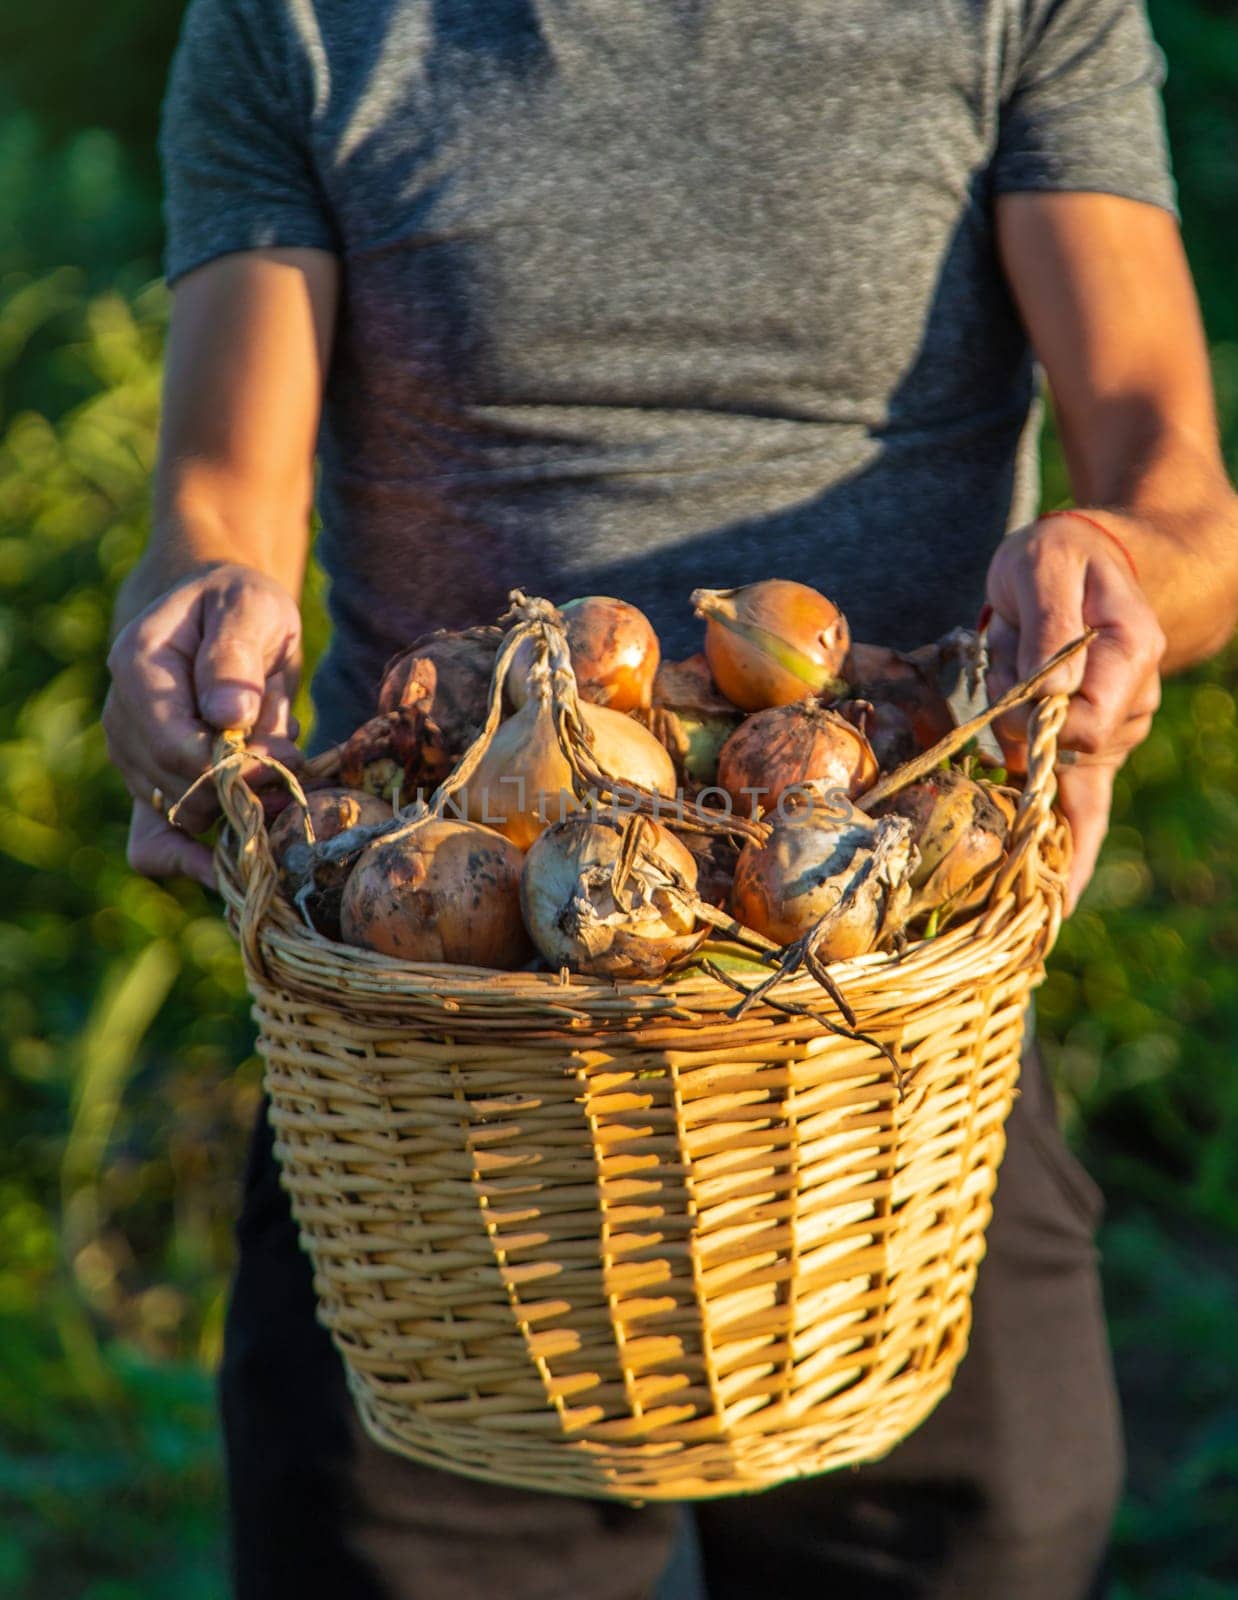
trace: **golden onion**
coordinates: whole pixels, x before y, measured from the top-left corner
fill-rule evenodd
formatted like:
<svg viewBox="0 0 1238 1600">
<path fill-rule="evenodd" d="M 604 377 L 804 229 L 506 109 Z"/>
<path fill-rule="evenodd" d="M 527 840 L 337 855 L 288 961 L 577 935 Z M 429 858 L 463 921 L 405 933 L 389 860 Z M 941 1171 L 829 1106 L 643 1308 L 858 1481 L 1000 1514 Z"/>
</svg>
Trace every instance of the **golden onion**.
<svg viewBox="0 0 1238 1600">
<path fill-rule="evenodd" d="M 850 645 L 846 620 L 834 603 L 809 586 L 789 580 L 771 579 L 730 590 L 696 589 L 691 598 L 697 615 L 706 620 L 705 651 L 714 681 L 725 696 L 742 709 L 752 711 L 790 703 L 810 695 L 843 693 L 846 686 L 840 674 Z"/>
<path fill-rule="evenodd" d="M 532 952 L 520 912 L 519 885 L 524 855 L 511 841 L 477 824 L 432 817 L 389 839 L 380 839 L 363 850 L 346 882 L 341 905 L 341 929 L 345 941 L 413 962 L 448 963 L 509 970 L 525 964 Z"/>
<path fill-rule="evenodd" d="M 646 615 L 635 606 L 610 596 L 586 596 L 560 606 L 579 695 L 583 700 L 620 712 L 648 709 L 661 656 L 658 638 Z M 528 674 L 536 655 L 530 641 L 517 649 L 507 680 L 508 697 L 518 710 L 529 697 Z"/>
<path fill-rule="evenodd" d="M 878 763 L 863 733 L 847 719 L 811 700 L 768 709 L 749 716 L 730 736 L 720 752 L 717 781 L 741 816 L 773 811 L 787 792 L 809 788 L 818 793 L 833 790 L 854 799 L 874 783 L 878 775 Z"/>
<path fill-rule="evenodd" d="M 466 808 L 468 817 L 498 830 L 526 850 L 548 825 L 579 809 L 572 769 L 561 747 L 549 701 L 530 698 L 522 708 L 500 724 L 482 760 L 466 785 Z M 677 782 L 670 755 L 649 731 L 631 718 L 608 708 L 580 702 L 581 720 L 592 737 L 593 759 L 604 774 L 619 781 L 673 796 Z"/>
</svg>

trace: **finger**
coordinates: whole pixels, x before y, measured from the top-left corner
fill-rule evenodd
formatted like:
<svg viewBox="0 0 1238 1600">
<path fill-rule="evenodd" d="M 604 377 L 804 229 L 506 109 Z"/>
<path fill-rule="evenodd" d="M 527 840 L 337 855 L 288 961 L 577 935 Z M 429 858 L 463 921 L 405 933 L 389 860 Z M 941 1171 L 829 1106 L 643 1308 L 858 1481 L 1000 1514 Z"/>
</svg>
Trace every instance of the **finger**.
<svg viewBox="0 0 1238 1600">
<path fill-rule="evenodd" d="M 202 597 L 202 636 L 193 661 L 193 679 L 198 709 L 205 720 L 217 729 L 253 729 L 261 712 L 268 678 L 294 668 L 298 645 L 286 598 L 270 590 L 242 587 L 207 591 Z"/>
<path fill-rule="evenodd" d="M 1143 711 L 1159 703 L 1159 664 L 1166 643 L 1152 610 L 1123 573 L 1110 564 L 1098 564 L 1089 571 L 1084 613 L 1089 624 L 1101 630 L 1088 649 L 1082 682 L 1063 729 L 1063 742 L 1084 752 L 1100 752 L 1107 749 L 1114 735 L 1134 710 Z"/>
<path fill-rule="evenodd" d="M 1154 675 L 1136 695 L 1119 726 L 1108 733 L 1103 749 L 1081 748 L 1069 734 L 1069 717 L 1059 740 L 1059 752 L 1064 763 L 1076 765 L 1117 765 L 1149 736 L 1161 696 L 1159 675 Z"/>
<path fill-rule="evenodd" d="M 299 724 L 292 712 L 292 695 L 295 688 L 288 683 L 286 673 L 282 669 L 268 676 L 265 684 L 262 703 L 253 731 L 253 740 L 272 738 L 287 741 L 295 740 L 300 734 Z"/>
<path fill-rule="evenodd" d="M 1094 871 L 1101 847 L 1108 830 L 1116 764 L 1066 768 L 1059 772 L 1058 802 L 1071 830 L 1073 851 L 1067 887 L 1066 910 L 1068 915 L 1074 910 Z"/>
<path fill-rule="evenodd" d="M 1025 565 L 1006 564 L 993 590 L 1018 620 L 1014 671 L 1021 676 L 1037 668 L 1040 654 L 1076 637 L 1085 626 L 1098 631 L 1087 652 L 1072 659 L 1078 680 L 1060 739 L 1061 747 L 1096 756 L 1130 748 L 1147 729 L 1133 736 L 1130 717 L 1149 715 L 1159 702 L 1158 665 L 1166 643 L 1147 600 L 1125 570 L 1112 560 L 1090 558 L 1060 543 L 1030 544 Z M 995 658 L 991 692 L 999 693 L 1010 685 L 1013 624 L 999 610 L 990 625 L 991 648 Z M 996 732 L 1012 756 L 1021 734 L 1026 711 L 1003 718 Z M 1050 689 L 1071 689 L 1056 673 L 1046 682 Z"/>
<path fill-rule="evenodd" d="M 178 800 L 197 776 L 201 767 L 188 772 L 158 762 L 155 758 L 155 740 L 139 718 L 122 705 L 118 707 L 110 695 L 103 712 L 110 758 L 121 774 L 127 789 L 135 801 L 147 803 L 156 790 L 160 791 L 168 808 Z M 208 827 L 216 813 L 213 794 L 205 789 L 192 796 L 179 820 L 188 832 L 199 832 Z M 203 739 L 204 760 L 209 759 L 209 743 Z"/>
<path fill-rule="evenodd" d="M 1001 569 L 989 597 L 994 609 L 993 625 L 1000 620 L 1017 633 L 1014 667 L 1017 681 L 1027 677 L 1084 631 L 1084 599 L 1087 555 L 1077 547 L 1063 541 L 1036 538 L 1026 545 L 1026 561 Z M 1085 669 L 1079 655 L 1061 664 L 1042 685 L 1042 694 L 1076 693 Z"/>
<path fill-rule="evenodd" d="M 127 750 L 148 783 L 192 779 L 209 761 L 210 737 L 197 715 L 190 659 L 180 641 L 156 625 L 158 619 L 146 619 L 120 636 L 108 659 L 113 681 L 103 722 L 114 760 L 117 750 Z"/>
<path fill-rule="evenodd" d="M 292 740 L 299 728 L 291 712 L 291 699 L 283 672 L 268 677 L 259 714 L 253 730 L 246 738 L 247 746 L 277 760 L 283 765 L 295 771 L 304 764 L 304 754 Z M 287 791 L 287 782 L 283 775 L 264 763 L 251 762 L 242 767 L 241 775 L 251 788 L 262 793 L 264 804 L 269 809 L 271 792 Z"/>
<path fill-rule="evenodd" d="M 1013 688 L 1018 679 L 1017 660 L 1019 638 L 1017 629 L 1000 616 L 994 614 L 986 634 L 987 662 L 985 680 L 990 703 Z"/>
<path fill-rule="evenodd" d="M 216 887 L 212 857 L 209 849 L 178 828 L 171 826 L 146 803 L 136 801 L 132 813 L 126 858 L 134 871 L 152 878 L 182 876 L 192 878 L 211 890 Z"/>
<path fill-rule="evenodd" d="M 292 743 L 300 730 L 292 713 L 291 695 L 287 686 L 284 673 L 280 671 L 269 676 L 265 683 L 261 705 L 252 730 L 247 739 L 248 744 L 274 754 L 277 747 L 289 751 L 295 748 Z"/>
</svg>

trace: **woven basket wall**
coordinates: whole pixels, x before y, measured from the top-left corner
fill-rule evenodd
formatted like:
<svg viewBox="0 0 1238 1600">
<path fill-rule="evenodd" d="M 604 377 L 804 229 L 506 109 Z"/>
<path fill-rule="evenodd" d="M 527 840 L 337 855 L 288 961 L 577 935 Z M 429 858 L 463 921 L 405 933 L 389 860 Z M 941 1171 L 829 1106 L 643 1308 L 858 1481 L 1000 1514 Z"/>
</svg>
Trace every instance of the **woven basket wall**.
<svg viewBox="0 0 1238 1600">
<path fill-rule="evenodd" d="M 380 1443 L 426 1463 L 531 1488 L 629 1500 L 682 1499 L 746 1491 L 883 1455 L 943 1397 L 967 1343 L 971 1297 L 1018 1071 L 1026 1003 L 1060 919 L 1065 831 L 1050 807 L 1055 739 L 1066 701 L 1046 700 L 1034 713 L 1029 772 L 1009 860 L 982 915 L 895 958 L 871 955 L 832 968 L 863 1029 L 894 1048 L 902 1080 L 879 1051 L 828 1032 L 833 1005 L 811 979 L 796 979 L 737 1022 L 734 990 L 700 973 L 655 986 L 404 964 L 314 936 L 277 892 L 259 804 L 235 775 L 219 779 L 230 830 L 219 852 L 220 879 L 245 953 L 283 1180 L 314 1269 L 320 1316 L 340 1349 L 364 1424 Z"/>
</svg>

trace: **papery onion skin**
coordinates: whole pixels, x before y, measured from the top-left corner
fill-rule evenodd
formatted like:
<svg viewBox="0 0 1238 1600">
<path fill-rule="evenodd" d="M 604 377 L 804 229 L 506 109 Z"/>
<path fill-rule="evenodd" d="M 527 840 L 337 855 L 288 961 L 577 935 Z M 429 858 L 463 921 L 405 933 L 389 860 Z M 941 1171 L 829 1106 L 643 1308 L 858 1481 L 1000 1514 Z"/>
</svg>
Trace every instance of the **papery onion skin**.
<svg viewBox="0 0 1238 1600">
<path fill-rule="evenodd" d="M 653 704 L 682 712 L 698 713 L 701 717 L 740 717 L 741 710 L 724 696 L 714 683 L 705 653 L 699 652 L 681 661 L 663 661 L 654 680 Z"/>
<path fill-rule="evenodd" d="M 763 710 L 748 717 L 723 745 L 718 764 L 718 785 L 727 791 L 738 814 L 750 816 L 756 804 L 764 814 L 774 810 L 787 790 L 811 786 L 816 793 L 835 789 L 852 799 L 863 793 L 878 778 L 878 762 L 863 733 L 845 718 L 815 702 L 809 701 Z"/>
<path fill-rule="evenodd" d="M 524 856 L 509 840 L 476 824 L 434 818 L 393 839 L 376 841 L 363 852 L 346 881 L 341 908 L 341 927 L 344 941 L 412 962 L 447 963 L 510 971 L 523 965 L 533 954 L 520 912 L 519 885 Z"/>
<path fill-rule="evenodd" d="M 915 663 L 904 653 L 887 646 L 853 640 L 845 659 L 842 674 L 848 684 L 855 690 L 862 690 L 872 684 L 918 678 L 922 675 Z"/>
<path fill-rule="evenodd" d="M 641 843 L 623 890 L 627 904 L 617 904 L 613 894 L 613 875 L 623 849 L 626 822 L 583 814 L 549 827 L 529 850 L 520 889 L 526 926 L 540 954 L 552 967 L 610 979 L 656 979 L 691 956 L 707 930 L 697 930 L 694 909 L 697 871 L 694 857 L 667 828 L 645 817 L 636 821 Z"/>
<path fill-rule="evenodd" d="M 862 956 L 902 931 L 909 897 L 908 877 L 913 858 L 909 826 L 903 818 L 888 818 L 877 824 L 854 808 L 836 820 L 797 817 L 795 812 L 774 822 L 765 844 L 745 844 L 736 868 L 730 908 L 738 921 L 783 946 L 813 930 L 816 953 L 825 962 Z"/>
<path fill-rule="evenodd" d="M 403 707 L 416 707 L 434 722 L 453 762 L 459 758 L 485 722 L 491 677 L 504 630 L 489 626 L 456 631 L 441 630 L 425 635 L 387 662 L 378 697 L 378 711 L 385 714 Z"/>
<path fill-rule="evenodd" d="M 545 828 L 581 807 L 573 786 L 572 770 L 562 751 L 549 710 L 532 700 L 498 726 L 490 747 L 466 787 L 467 816 L 504 834 L 526 850 Z M 649 731 L 627 715 L 581 702 L 581 719 L 593 738 L 593 756 L 601 770 L 615 780 L 673 795 L 677 785 L 672 757 Z"/>
<path fill-rule="evenodd" d="M 697 615 L 706 620 L 705 652 L 714 681 L 728 699 L 748 712 L 788 704 L 815 694 L 839 694 L 846 688 L 841 673 L 850 642 L 846 619 L 833 602 L 807 585 L 783 579 L 771 579 L 732 590 L 697 589 L 691 597 Z"/>
<path fill-rule="evenodd" d="M 384 822 L 393 816 L 391 805 L 375 795 L 339 786 L 310 792 L 307 798 L 316 843 L 324 843 L 353 827 Z M 312 887 L 301 902 L 315 930 L 332 940 L 340 937 L 340 901 L 352 862 L 348 860 L 317 866 Z M 298 880 L 285 871 L 286 858 L 295 847 L 307 843 L 303 807 L 294 800 L 280 814 L 269 829 L 269 844 L 290 895 Z"/>
<path fill-rule="evenodd" d="M 643 611 L 629 603 L 610 596 L 587 596 L 572 600 L 560 607 L 580 699 L 621 713 L 646 709 L 652 704 L 653 688 L 660 661 L 660 645 L 655 631 Z M 520 709 L 529 697 L 528 674 L 534 659 L 534 647 L 530 641 L 518 648 L 507 679 L 507 690 L 513 707 Z"/>
</svg>

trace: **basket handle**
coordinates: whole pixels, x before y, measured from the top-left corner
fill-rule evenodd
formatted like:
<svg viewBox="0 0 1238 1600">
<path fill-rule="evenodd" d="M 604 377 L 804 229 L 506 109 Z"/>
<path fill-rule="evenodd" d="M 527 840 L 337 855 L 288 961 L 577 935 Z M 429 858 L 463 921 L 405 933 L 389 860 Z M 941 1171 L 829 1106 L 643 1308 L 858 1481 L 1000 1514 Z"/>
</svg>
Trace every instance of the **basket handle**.
<svg viewBox="0 0 1238 1600">
<path fill-rule="evenodd" d="M 223 815 L 237 840 L 236 869 L 242 894 L 238 925 L 238 935 L 247 964 L 260 973 L 264 971 L 258 932 L 277 888 L 278 871 L 270 849 L 263 806 L 242 775 L 246 762 L 258 758 L 246 748 L 244 732 L 232 730 L 221 734 L 214 744 L 211 772 Z M 276 763 L 289 781 L 295 798 L 305 804 L 305 794 L 292 772 Z"/>
<path fill-rule="evenodd" d="M 992 888 L 989 903 L 994 905 L 1013 884 L 1020 902 L 1030 897 L 1034 886 L 1041 844 L 1054 823 L 1052 808 L 1057 786 L 1055 770 L 1058 736 L 1068 712 L 1070 697 L 1059 692 L 1034 702 L 1029 721 L 1027 755 L 1027 775 L 1018 806 L 1006 858 Z"/>
</svg>

